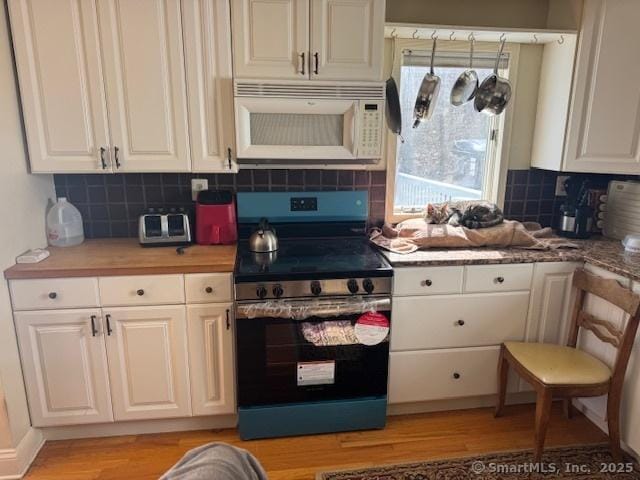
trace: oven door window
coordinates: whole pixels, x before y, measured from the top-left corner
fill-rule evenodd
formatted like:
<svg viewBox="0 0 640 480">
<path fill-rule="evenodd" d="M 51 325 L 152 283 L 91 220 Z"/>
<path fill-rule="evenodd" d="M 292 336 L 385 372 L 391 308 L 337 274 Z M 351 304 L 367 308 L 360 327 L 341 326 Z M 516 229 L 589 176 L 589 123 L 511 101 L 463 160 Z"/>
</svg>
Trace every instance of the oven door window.
<svg viewBox="0 0 640 480">
<path fill-rule="evenodd" d="M 344 399 L 367 396 L 386 395 L 389 346 L 388 334 L 374 345 L 364 345 L 356 331 L 356 322 L 362 317 L 361 313 L 329 318 L 312 317 L 304 320 L 294 320 L 279 318 L 239 319 L 237 323 L 238 397 L 240 406 L 244 406 Z M 389 320 L 391 312 L 378 312 Z"/>
</svg>

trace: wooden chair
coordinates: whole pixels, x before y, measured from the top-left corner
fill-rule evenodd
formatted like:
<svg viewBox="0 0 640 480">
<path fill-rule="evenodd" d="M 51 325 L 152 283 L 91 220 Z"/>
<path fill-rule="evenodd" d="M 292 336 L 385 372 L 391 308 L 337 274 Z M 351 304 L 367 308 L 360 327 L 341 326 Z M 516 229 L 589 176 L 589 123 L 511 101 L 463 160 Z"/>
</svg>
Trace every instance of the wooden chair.
<svg viewBox="0 0 640 480">
<path fill-rule="evenodd" d="M 495 416 L 500 416 L 505 403 L 509 366 L 533 386 L 537 394 L 535 424 L 534 460 L 538 463 L 541 459 L 553 398 L 562 398 L 565 403 L 565 411 L 569 417 L 572 397 L 588 397 L 608 394 L 607 411 L 611 453 L 616 462 L 621 461 L 619 410 L 625 373 L 639 323 L 640 297 L 614 280 L 599 277 L 579 269 L 574 274 L 573 285 L 579 290 L 572 316 L 567 346 L 540 343 L 506 342 L 501 345 L 498 373 L 499 388 Z M 622 331 L 607 321 L 597 318 L 583 310 L 585 296 L 587 292 L 604 299 L 628 313 L 631 317 Z M 600 340 L 614 346 L 618 350 L 613 370 L 596 358 L 576 348 L 580 327 L 589 330 Z"/>
</svg>

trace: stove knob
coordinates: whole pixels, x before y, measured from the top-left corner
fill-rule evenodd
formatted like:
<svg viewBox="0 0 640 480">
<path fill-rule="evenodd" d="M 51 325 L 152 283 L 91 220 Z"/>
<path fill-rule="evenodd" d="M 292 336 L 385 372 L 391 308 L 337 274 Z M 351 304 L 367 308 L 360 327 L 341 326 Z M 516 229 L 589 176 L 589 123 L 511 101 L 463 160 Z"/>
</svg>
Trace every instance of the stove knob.
<svg viewBox="0 0 640 480">
<path fill-rule="evenodd" d="M 367 278 L 368 279 L 364 279 L 363 283 L 363 287 L 367 294 L 371 294 L 374 290 L 374 284 L 372 280 Z"/>
<path fill-rule="evenodd" d="M 321 291 L 322 293 L 322 289 L 320 283 L 321 282 L 316 281 L 312 281 L 311 284 L 311 293 L 316 296 L 320 295 Z"/>
<path fill-rule="evenodd" d="M 358 280 L 353 279 L 349 279 L 347 283 L 347 286 L 350 293 L 355 294 L 358 292 L 359 288 L 357 281 Z"/>
<path fill-rule="evenodd" d="M 259 286 L 256 291 L 257 296 L 261 299 L 263 299 L 266 297 L 267 293 L 267 291 L 265 287 L 263 286 Z"/>
<path fill-rule="evenodd" d="M 282 286 L 278 284 L 273 287 L 273 293 L 274 297 L 279 298 L 283 295 L 284 292 Z"/>
</svg>

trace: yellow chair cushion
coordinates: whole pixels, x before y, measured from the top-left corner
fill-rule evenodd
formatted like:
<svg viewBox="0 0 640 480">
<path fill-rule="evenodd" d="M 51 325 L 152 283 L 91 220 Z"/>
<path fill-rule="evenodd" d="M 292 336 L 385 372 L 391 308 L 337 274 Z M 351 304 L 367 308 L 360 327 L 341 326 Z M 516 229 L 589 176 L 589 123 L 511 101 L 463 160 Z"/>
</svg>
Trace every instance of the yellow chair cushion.
<svg viewBox="0 0 640 480">
<path fill-rule="evenodd" d="M 515 342 L 505 342 L 505 346 L 513 357 L 526 369 L 545 384 L 552 385 L 592 385 L 604 383 L 610 379 L 612 373 L 609 367 L 595 357 L 574 348 L 552 344 Z"/>
</svg>

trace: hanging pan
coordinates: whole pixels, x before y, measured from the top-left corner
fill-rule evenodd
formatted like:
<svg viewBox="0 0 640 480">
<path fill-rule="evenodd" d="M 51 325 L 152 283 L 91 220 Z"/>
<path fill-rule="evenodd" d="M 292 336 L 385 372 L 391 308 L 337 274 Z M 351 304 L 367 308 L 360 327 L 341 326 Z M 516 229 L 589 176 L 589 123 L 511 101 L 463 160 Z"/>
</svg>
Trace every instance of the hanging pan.
<svg viewBox="0 0 640 480">
<path fill-rule="evenodd" d="M 511 97 L 512 93 L 512 88 L 508 79 L 498 76 L 498 70 L 499 64 L 506 39 L 502 39 L 496 60 L 494 71 L 489 77 L 485 78 L 478 88 L 475 95 L 474 104 L 476 111 L 486 113 L 490 115 L 498 115 L 503 112 Z"/>
<path fill-rule="evenodd" d="M 392 34 L 392 58 L 390 75 L 386 82 L 386 118 L 388 129 L 401 138 L 401 141 L 405 141 L 402 138 L 402 120 L 398 88 L 395 80 L 393 77 L 393 73 L 395 58 L 396 40 L 396 36 Z"/>
<path fill-rule="evenodd" d="M 440 78 L 434 72 L 434 61 L 437 39 L 436 37 L 432 37 L 432 50 L 431 54 L 430 71 L 424 77 L 417 96 L 414 108 L 414 121 L 413 128 L 417 128 L 421 123 L 427 120 L 431 117 L 434 110 L 440 87 Z"/>
</svg>

